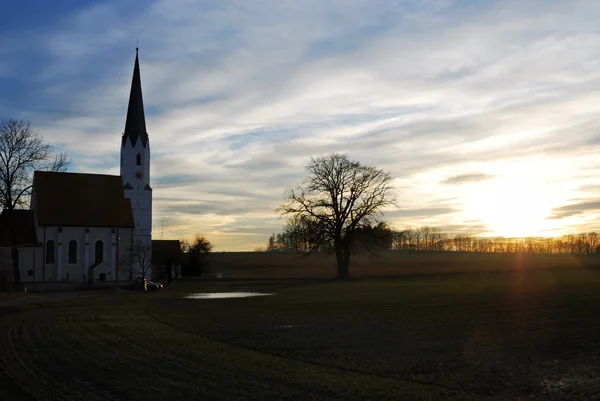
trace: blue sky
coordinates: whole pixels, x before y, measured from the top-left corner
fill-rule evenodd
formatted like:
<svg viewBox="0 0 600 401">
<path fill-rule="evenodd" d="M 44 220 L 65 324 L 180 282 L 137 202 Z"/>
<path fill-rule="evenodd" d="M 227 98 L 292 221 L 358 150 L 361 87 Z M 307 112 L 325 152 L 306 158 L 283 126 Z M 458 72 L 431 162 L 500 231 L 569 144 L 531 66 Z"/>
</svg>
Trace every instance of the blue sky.
<svg viewBox="0 0 600 401">
<path fill-rule="evenodd" d="M 67 1 L 7 1 L 0 6 L 5 21 L 0 28 L 0 118 L 26 118 L 52 144 L 71 155 L 73 171 L 118 174 L 120 137 L 123 131 L 136 42 L 139 38 L 142 81 L 152 155 L 151 178 L 154 190 L 154 238 L 188 238 L 198 231 L 208 236 L 219 250 L 250 250 L 265 243 L 270 233 L 279 231 L 284 222 L 275 212 L 285 188 L 301 183 L 309 158 L 332 152 L 345 152 L 352 158 L 390 171 L 395 178 L 399 206 L 386 212 L 386 219 L 396 228 L 432 225 L 449 231 L 486 235 L 552 235 L 600 229 L 600 45 L 600 5 L 597 1 L 331 0 L 278 1 L 274 0 Z"/>
</svg>

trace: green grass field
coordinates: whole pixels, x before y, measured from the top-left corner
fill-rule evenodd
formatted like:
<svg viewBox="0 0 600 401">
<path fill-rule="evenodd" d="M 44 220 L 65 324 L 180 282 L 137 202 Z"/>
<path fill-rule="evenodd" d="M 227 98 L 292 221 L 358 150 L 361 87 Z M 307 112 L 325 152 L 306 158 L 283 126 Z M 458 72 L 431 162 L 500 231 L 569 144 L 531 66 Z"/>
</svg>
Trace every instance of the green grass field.
<svg viewBox="0 0 600 401">
<path fill-rule="evenodd" d="M 322 400 L 447 399 L 480 400 L 556 399 L 591 400 L 600 399 L 600 270 L 584 268 L 427 275 L 334 282 L 253 281 L 212 283 L 191 280 L 177 283 L 158 293 L 128 293 L 104 295 L 93 298 L 42 303 L 2 310 L 0 318 L 0 400 L 84 400 L 107 399 L 140 400 L 243 400 L 258 399 Z M 254 298 L 199 300 L 183 299 L 184 294 L 235 290 L 264 291 L 275 295 Z"/>
</svg>

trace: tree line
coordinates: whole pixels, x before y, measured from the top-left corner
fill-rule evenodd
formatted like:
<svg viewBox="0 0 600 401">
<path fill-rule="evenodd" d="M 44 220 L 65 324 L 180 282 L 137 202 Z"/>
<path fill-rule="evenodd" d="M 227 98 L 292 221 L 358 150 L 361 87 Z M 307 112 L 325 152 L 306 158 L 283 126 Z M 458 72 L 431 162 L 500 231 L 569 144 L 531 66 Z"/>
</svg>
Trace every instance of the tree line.
<svg viewBox="0 0 600 401">
<path fill-rule="evenodd" d="M 449 251 L 472 252 L 568 254 L 591 254 L 600 253 L 600 234 L 593 232 L 565 235 L 558 237 L 527 237 L 521 238 L 499 237 L 486 237 L 464 234 L 452 234 L 444 232 L 438 228 L 427 226 L 398 230 L 390 228 L 384 221 L 374 225 L 367 224 L 357 230 L 357 240 L 353 247 L 355 252 L 383 249 L 402 251 Z M 315 247 L 310 244 L 311 235 L 308 231 L 309 227 L 297 221 L 288 221 L 281 232 L 272 234 L 269 238 L 264 249 L 268 252 L 310 252 Z M 327 251 L 332 250 L 332 244 L 327 243 L 317 251 Z"/>
</svg>

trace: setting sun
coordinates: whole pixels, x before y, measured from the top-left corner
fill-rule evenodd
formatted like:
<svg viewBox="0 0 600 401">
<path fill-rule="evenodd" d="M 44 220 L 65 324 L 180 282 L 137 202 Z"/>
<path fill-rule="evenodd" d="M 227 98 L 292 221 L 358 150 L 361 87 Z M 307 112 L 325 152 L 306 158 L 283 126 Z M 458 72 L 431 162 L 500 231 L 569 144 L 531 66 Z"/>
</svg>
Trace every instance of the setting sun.
<svg viewBox="0 0 600 401">
<path fill-rule="evenodd" d="M 534 185 L 528 187 L 521 182 L 515 183 L 505 179 L 497 179 L 488 184 L 474 206 L 475 217 L 487 225 L 495 235 L 510 237 L 518 237 L 534 235 L 544 229 L 545 220 L 550 208 L 544 206 L 543 192 Z"/>
<path fill-rule="evenodd" d="M 553 232 L 555 221 L 548 219 L 557 200 L 555 188 L 544 180 L 543 174 L 521 173 L 515 169 L 509 173 L 496 177 L 484 182 L 479 183 L 467 204 L 467 210 L 472 219 L 479 221 L 489 228 L 489 235 L 509 237 L 544 236 L 560 235 L 560 232 Z"/>
</svg>

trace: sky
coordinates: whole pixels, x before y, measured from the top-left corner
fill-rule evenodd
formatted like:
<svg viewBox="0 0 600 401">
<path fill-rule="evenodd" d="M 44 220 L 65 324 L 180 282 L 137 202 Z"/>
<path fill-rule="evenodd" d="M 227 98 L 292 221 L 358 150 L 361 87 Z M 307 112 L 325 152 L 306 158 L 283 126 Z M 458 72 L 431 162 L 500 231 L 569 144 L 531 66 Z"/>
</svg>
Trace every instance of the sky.
<svg viewBox="0 0 600 401">
<path fill-rule="evenodd" d="M 124 129 L 136 44 L 139 39 L 141 78 L 152 158 L 153 238 L 184 239 L 201 232 L 215 245 L 215 251 L 252 250 L 265 244 L 271 233 L 280 231 L 285 221 L 275 210 L 282 202 L 285 189 L 302 183 L 310 158 L 337 152 L 392 174 L 398 205 L 385 211 L 385 220 L 396 229 L 435 226 L 447 232 L 489 236 L 552 236 L 600 229 L 600 2 L 568 0 L 395 0 L 156 0 L 152 1 L 4 0 L 0 10 L 5 17 L 0 27 L 0 118 L 25 119 L 59 151 L 69 153 L 75 172 L 119 174 L 120 138 Z"/>
</svg>

